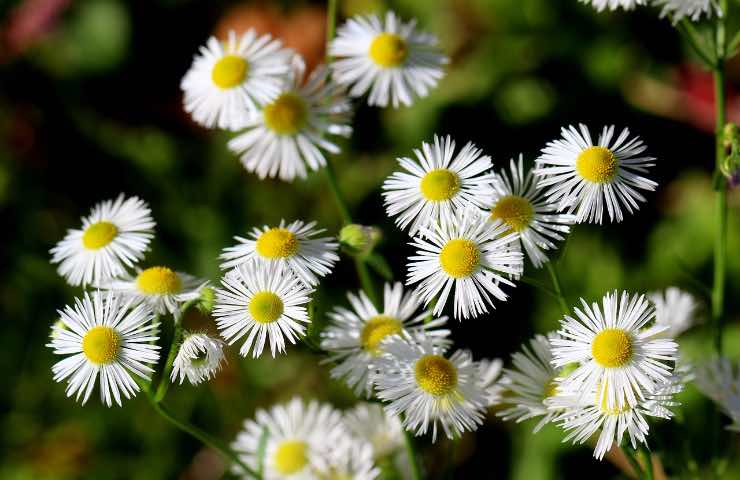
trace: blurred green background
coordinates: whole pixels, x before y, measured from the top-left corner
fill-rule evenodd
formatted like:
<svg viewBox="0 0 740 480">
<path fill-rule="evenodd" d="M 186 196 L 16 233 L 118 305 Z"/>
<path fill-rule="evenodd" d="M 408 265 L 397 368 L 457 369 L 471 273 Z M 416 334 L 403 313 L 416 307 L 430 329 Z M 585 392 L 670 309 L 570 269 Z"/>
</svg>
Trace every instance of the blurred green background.
<svg viewBox="0 0 740 480">
<path fill-rule="evenodd" d="M 0 360 L 5 388 L 0 389 L 0 479 L 215 479 L 224 473 L 218 456 L 163 422 L 142 397 L 126 402 L 123 408 L 106 409 L 94 396 L 85 408 L 64 396 L 64 385 L 53 383 L 50 367 L 57 360 L 45 344 L 57 310 L 81 292 L 66 285 L 49 263 L 48 251 L 96 202 L 124 192 L 147 199 L 157 222 L 157 237 L 144 265 L 163 263 L 217 282 L 219 250 L 252 226 L 287 219 L 314 219 L 335 234 L 341 224 L 321 174 L 291 184 L 260 180 L 246 172 L 225 146 L 230 135 L 206 131 L 193 124 L 182 110 L 179 83 L 197 49 L 210 34 L 251 27 L 279 36 L 314 64 L 323 57 L 324 7 L 320 1 L 250 2 L 176 0 L 25 0 L 0 3 Z M 501 167 L 521 151 L 529 160 L 568 123 L 584 122 L 598 130 L 604 123 L 628 127 L 643 138 L 659 163 L 653 174 L 661 185 L 639 212 L 617 225 L 575 227 L 560 263 L 568 300 L 595 299 L 615 287 L 642 292 L 675 284 L 703 296 L 699 283 L 711 281 L 712 225 L 713 106 L 711 75 L 692 62 L 676 31 L 652 9 L 602 15 L 575 0 L 340 0 L 342 16 L 392 8 L 436 34 L 452 60 L 448 74 L 431 96 L 404 110 L 380 110 L 357 103 L 355 133 L 335 165 L 358 222 L 381 225 L 386 235 L 381 250 L 402 280 L 408 239 L 385 218 L 379 186 L 395 167 L 395 158 L 438 133 L 477 143 Z M 280 358 L 240 359 L 231 348 L 228 366 L 207 385 L 172 387 L 167 401 L 177 413 L 229 442 L 253 410 L 299 395 L 327 400 L 343 408 L 355 402 L 347 388 L 329 379 L 317 356 L 299 345 Z M 492 413 L 481 430 L 465 436 L 455 458 L 457 478 L 563 479 L 584 477 L 621 478 L 612 463 L 592 460 L 590 448 L 561 445 L 561 432 L 552 425 L 532 436 L 533 423 L 503 424 Z M 451 325 L 456 346 L 473 349 L 475 357 L 507 357 L 534 333 L 555 329 L 560 313 L 553 300 L 522 284 L 489 316 Z M 684 403 L 675 422 L 657 425 L 648 440 L 675 478 L 706 478 L 712 442 L 705 441 L 712 408 L 691 386 L 681 397 Z M 726 351 L 736 359 L 740 353 L 738 314 L 740 287 L 740 190 L 730 193 L 729 268 Z M 344 299 L 345 287 L 358 287 L 351 262 L 345 258 L 321 286 L 318 316 Z M 700 325 L 680 339 L 686 357 L 698 362 L 711 356 L 708 333 Z M 441 478 L 450 444 L 423 442 L 430 478 Z M 728 479 L 740 477 L 738 435 L 723 434 L 719 446 L 734 459 L 720 466 Z M 729 119 L 740 120 L 740 62 L 730 63 Z M 192 326 L 213 328 L 213 321 L 192 312 L 186 320 Z"/>
</svg>

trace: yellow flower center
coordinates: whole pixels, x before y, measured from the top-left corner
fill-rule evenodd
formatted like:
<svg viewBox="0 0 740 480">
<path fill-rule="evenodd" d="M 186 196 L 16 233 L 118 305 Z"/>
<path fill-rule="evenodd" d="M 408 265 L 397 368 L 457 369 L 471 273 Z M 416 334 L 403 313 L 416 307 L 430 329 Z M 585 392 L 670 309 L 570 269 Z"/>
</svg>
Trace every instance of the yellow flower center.
<svg viewBox="0 0 740 480">
<path fill-rule="evenodd" d="M 284 309 L 284 305 L 280 297 L 275 293 L 268 291 L 263 291 L 255 294 L 252 298 L 249 304 L 249 311 L 254 320 L 259 323 L 266 324 L 271 323 L 277 320 L 282 316 Z"/>
<path fill-rule="evenodd" d="M 113 362 L 117 357 L 120 345 L 120 339 L 119 335 L 113 328 L 106 326 L 97 326 L 90 329 L 83 338 L 82 343 L 82 348 L 85 355 L 89 361 L 95 364 L 108 364 Z"/>
<path fill-rule="evenodd" d="M 152 267 L 142 271 L 137 277 L 136 282 L 138 289 L 142 292 L 149 295 L 164 295 L 177 293 L 181 290 L 182 286 L 181 280 L 178 274 L 169 268 L 159 266 Z"/>
<path fill-rule="evenodd" d="M 447 169 L 437 169 L 431 171 L 424 176 L 420 183 L 420 188 L 423 195 L 428 201 L 445 201 L 450 199 L 460 190 L 460 181 L 458 175 Z"/>
<path fill-rule="evenodd" d="M 604 330 L 597 334 L 592 343 L 592 354 L 596 362 L 603 367 L 608 368 L 614 368 L 622 366 L 631 360 L 633 351 L 632 340 L 628 333 L 621 329 L 612 328 Z"/>
<path fill-rule="evenodd" d="M 307 451 L 307 445 L 305 442 L 296 440 L 288 440 L 282 442 L 278 447 L 274 455 L 275 469 L 282 475 L 290 475 L 298 472 L 306 466 L 308 462 Z"/>
<path fill-rule="evenodd" d="M 271 103 L 265 106 L 263 112 L 265 125 L 272 130 L 281 135 L 292 135 L 298 132 L 305 126 L 308 116 L 308 109 L 305 101 L 299 96 L 293 93 L 284 93 Z"/>
<path fill-rule="evenodd" d="M 557 394 L 558 384 L 554 381 L 556 380 L 552 379 L 546 385 L 544 389 L 543 395 L 543 399 L 549 398 L 554 396 Z"/>
<path fill-rule="evenodd" d="M 220 89 L 229 89 L 240 85 L 245 79 L 247 75 L 249 66 L 247 61 L 242 57 L 235 55 L 226 55 L 215 64 L 212 71 L 212 80 Z"/>
<path fill-rule="evenodd" d="M 395 335 L 401 333 L 402 329 L 402 325 L 400 321 L 390 316 L 384 315 L 380 315 L 370 318 L 363 328 L 360 337 L 362 347 L 367 351 L 373 355 L 377 355 L 380 353 L 379 346 L 382 340 L 391 335 Z"/>
<path fill-rule="evenodd" d="M 491 219 L 499 219 L 506 223 L 510 229 L 516 232 L 520 232 L 524 230 L 528 227 L 534 216 L 534 209 L 530 201 L 523 197 L 515 195 L 508 195 L 499 199 L 495 206 L 491 210 Z"/>
<path fill-rule="evenodd" d="M 418 360 L 415 365 L 415 379 L 420 388 L 432 395 L 437 396 L 445 395 L 453 391 L 457 385 L 457 371 L 452 362 L 439 355 L 425 355 Z"/>
<path fill-rule="evenodd" d="M 271 228 L 260 235 L 256 243 L 256 252 L 263 257 L 271 259 L 290 257 L 298 251 L 299 245 L 296 235 L 284 228 Z"/>
<path fill-rule="evenodd" d="M 118 230 L 114 224 L 106 221 L 101 221 L 89 225 L 83 234 L 82 241 L 85 248 L 93 250 L 99 249 L 107 245 L 116 237 Z"/>
<path fill-rule="evenodd" d="M 405 40 L 397 34 L 389 33 L 382 33 L 375 37 L 370 46 L 369 53 L 370 58 L 378 65 L 385 68 L 390 68 L 399 66 L 405 61 L 408 55 L 408 48 Z"/>
<path fill-rule="evenodd" d="M 470 276 L 480 264 L 480 251 L 474 242 L 466 239 L 454 239 L 447 242 L 440 252 L 439 260 L 442 268 L 450 277 L 459 278 Z"/>
<path fill-rule="evenodd" d="M 586 149 L 580 153 L 576 161 L 576 170 L 580 176 L 589 181 L 596 183 L 608 183 L 615 177 L 618 171 L 619 163 L 612 151 L 607 148 L 599 146 L 593 146 Z"/>
</svg>

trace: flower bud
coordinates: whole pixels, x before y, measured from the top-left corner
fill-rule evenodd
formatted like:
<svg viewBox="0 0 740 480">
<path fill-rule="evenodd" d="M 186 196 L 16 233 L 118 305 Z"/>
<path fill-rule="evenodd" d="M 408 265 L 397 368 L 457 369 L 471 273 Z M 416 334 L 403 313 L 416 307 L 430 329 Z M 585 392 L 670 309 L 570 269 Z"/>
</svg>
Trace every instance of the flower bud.
<svg viewBox="0 0 740 480">
<path fill-rule="evenodd" d="M 382 233 L 379 228 L 372 226 L 365 226 L 357 224 L 350 224 L 341 229 L 339 235 L 339 240 L 342 245 L 350 254 L 357 255 L 368 255 L 382 238 Z"/>
</svg>

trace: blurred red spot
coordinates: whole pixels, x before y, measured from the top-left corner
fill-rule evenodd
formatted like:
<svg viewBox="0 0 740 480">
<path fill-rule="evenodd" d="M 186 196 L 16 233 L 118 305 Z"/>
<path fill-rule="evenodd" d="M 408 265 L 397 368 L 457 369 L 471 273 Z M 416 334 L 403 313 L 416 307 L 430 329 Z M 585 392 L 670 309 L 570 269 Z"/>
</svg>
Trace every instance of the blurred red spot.
<svg viewBox="0 0 740 480">
<path fill-rule="evenodd" d="M 13 56 L 20 54 L 37 42 L 55 26 L 60 14 L 71 4 L 70 0 L 25 0 L 10 12 L 0 32 L 0 52 L 5 52 L 4 56 L 0 53 L 0 61 L 4 61 Z"/>
</svg>

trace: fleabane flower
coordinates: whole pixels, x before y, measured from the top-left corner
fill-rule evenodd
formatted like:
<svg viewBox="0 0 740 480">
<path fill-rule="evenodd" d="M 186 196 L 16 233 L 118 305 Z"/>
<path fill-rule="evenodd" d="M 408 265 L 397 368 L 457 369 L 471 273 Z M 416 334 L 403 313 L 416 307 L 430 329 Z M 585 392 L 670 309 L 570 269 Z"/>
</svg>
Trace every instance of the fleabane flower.
<svg viewBox="0 0 740 480">
<path fill-rule="evenodd" d="M 483 391 L 485 395 L 485 407 L 491 407 L 500 404 L 508 383 L 508 379 L 502 376 L 503 370 L 503 360 L 496 358 L 494 359 L 482 359 L 476 362 L 478 369 L 478 385 Z"/>
<path fill-rule="evenodd" d="M 403 427 L 417 435 L 426 434 L 431 427 L 433 443 L 436 439 L 440 426 L 449 439 L 468 431 L 474 431 L 482 422 L 486 401 L 486 393 L 478 384 L 478 368 L 469 351 L 458 350 L 449 357 L 445 356 L 443 349 L 427 341 L 409 342 L 399 337 L 390 339 L 385 347 L 386 353 L 376 362 L 377 372 L 374 378 L 378 398 L 388 403 L 385 408 L 392 415 L 405 415 Z"/>
<path fill-rule="evenodd" d="M 135 301 L 148 304 L 156 314 L 163 315 L 168 313 L 179 317 L 181 307 L 184 303 L 196 300 L 200 297 L 201 290 L 206 286 L 208 282 L 183 272 L 176 271 L 166 266 L 154 266 L 141 270 L 140 268 L 135 275 L 128 274 L 97 284 L 99 288 L 116 292 Z"/>
<path fill-rule="evenodd" d="M 246 336 L 239 353 L 246 357 L 251 350 L 253 358 L 260 357 L 268 340 L 272 356 L 285 352 L 286 339 L 293 344 L 300 338 L 305 335 L 306 325 L 310 322 L 306 306 L 313 290 L 308 287 L 291 271 L 283 265 L 278 264 L 264 265 L 252 262 L 240 266 L 225 274 L 222 280 L 222 288 L 216 290 L 216 297 L 213 312 L 219 331 L 230 345 Z"/>
<path fill-rule="evenodd" d="M 272 101 L 279 93 L 285 76 L 289 72 L 293 51 L 282 48 L 281 43 L 267 35 L 258 36 L 254 29 L 250 29 L 241 35 L 237 35 L 234 31 L 230 31 L 225 42 L 221 42 L 214 37 L 210 37 L 205 46 L 201 47 L 190 68 L 183 78 L 181 84 L 184 95 L 184 108 L 197 123 L 208 128 L 217 127 L 221 129 L 236 130 L 245 126 L 260 106 Z"/>
<path fill-rule="evenodd" d="M 231 447 L 243 462 L 256 471 L 264 460 L 263 479 L 268 480 L 306 480 L 315 479 L 317 471 L 326 471 L 330 465 L 332 449 L 346 449 L 350 438 L 346 433 L 342 421 L 341 413 L 329 405 L 321 404 L 316 401 L 305 402 L 297 397 L 287 403 L 271 407 L 269 411 L 257 410 L 254 420 L 246 420 Z M 263 454 L 261 446 L 264 437 L 266 441 Z M 240 472 L 239 467 L 235 467 L 235 472 Z"/>
<path fill-rule="evenodd" d="M 708 18 L 716 15 L 721 17 L 723 13 L 717 0 L 652 0 L 654 5 L 661 8 L 660 18 L 670 17 L 671 21 L 676 24 L 686 17 L 695 22 L 700 20 L 701 16 L 704 15 Z"/>
<path fill-rule="evenodd" d="M 369 90 L 368 104 L 384 107 L 391 103 L 394 108 L 400 105 L 411 105 L 415 97 L 425 97 L 444 75 L 443 66 L 449 61 L 437 47 L 435 36 L 416 30 L 416 21 L 404 23 L 390 10 L 383 20 L 375 15 L 355 16 L 338 28 L 336 38 L 329 44 L 329 54 L 336 59 L 332 63 L 333 77 L 338 83 L 350 87 L 349 94 L 354 97 L 362 96 Z"/>
<path fill-rule="evenodd" d="M 418 284 L 416 291 L 426 304 L 437 298 L 433 312 L 439 315 L 454 287 L 454 316 L 459 319 L 478 316 L 487 312 L 489 306 L 493 307 L 493 299 L 504 300 L 508 297 L 501 288 L 502 284 L 514 286 L 508 277 L 519 277 L 523 269 L 523 257 L 516 244 L 517 239 L 500 220 L 490 221 L 479 210 L 468 210 L 457 216 L 454 221 L 434 225 L 432 229 L 424 229 L 410 244 L 417 248 L 416 255 L 409 257 L 407 284 Z"/>
<path fill-rule="evenodd" d="M 430 319 L 431 311 L 419 311 L 421 300 L 412 292 L 404 292 L 402 284 L 397 282 L 393 285 L 385 283 L 384 288 L 383 309 L 379 312 L 364 292 L 348 293 L 347 297 L 352 309 L 338 307 L 328 314 L 332 322 L 322 333 L 321 348 L 330 352 L 327 361 L 338 363 L 331 371 L 332 377 L 344 379 L 358 396 L 364 394 L 368 398 L 372 392 L 371 371 L 374 360 L 384 353 L 384 340 L 398 335 L 423 336 L 438 344 L 450 344 L 446 338 L 451 331 L 444 328 L 448 317 Z"/>
<path fill-rule="evenodd" d="M 579 363 L 578 367 L 563 380 L 559 388 L 570 391 L 587 392 L 599 388 L 599 402 L 604 401 L 608 409 L 622 409 L 626 405 L 635 406 L 671 376 L 678 346 L 672 339 L 656 338 L 667 327 L 654 324 L 654 309 L 644 295 L 631 295 L 615 291 L 604 296 L 601 307 L 595 302 L 590 306 L 581 298 L 582 309 L 574 308 L 576 319 L 568 315 L 561 321 L 560 338 L 551 339 L 553 367 L 563 367 L 571 363 Z"/>
<path fill-rule="evenodd" d="M 379 461 L 402 451 L 403 447 L 403 432 L 401 422 L 397 416 L 388 414 L 381 405 L 374 403 L 360 403 L 344 413 L 344 423 L 349 434 L 357 439 L 372 445 L 375 460 Z"/>
<path fill-rule="evenodd" d="M 435 135 L 433 144 L 423 142 L 421 149 L 414 149 L 415 160 L 405 157 L 398 160 L 403 171 L 394 172 L 383 183 L 383 195 L 387 213 L 390 217 L 396 217 L 395 222 L 403 230 L 407 229 L 412 237 L 422 229 L 439 222 L 453 222 L 456 215 L 469 208 L 487 208 L 486 202 L 494 193 L 493 187 L 494 175 L 488 172 L 492 167 L 491 157 L 485 155 L 471 143 L 467 143 L 459 152 L 455 153 L 455 143 L 450 136 L 440 137 Z"/>
<path fill-rule="evenodd" d="M 95 291 L 75 300 L 75 304 L 59 311 L 61 324 L 55 324 L 48 347 L 53 349 L 55 354 L 67 356 L 52 367 L 55 382 L 67 380 L 66 396 L 75 395 L 76 400 L 85 404 L 89 398 L 99 377 L 100 400 L 109 407 L 115 402 L 120 406 L 122 396 L 128 399 L 136 395 L 140 388 L 131 374 L 147 380 L 153 371 L 149 365 L 156 364 L 159 358 L 159 347 L 155 344 L 158 338 L 152 310 L 146 305 L 133 306 L 130 300 L 126 301 L 117 295 Z"/>
<path fill-rule="evenodd" d="M 701 392 L 716 403 L 732 420 L 732 424 L 727 428 L 734 431 L 740 432 L 740 364 L 732 361 L 727 358 L 723 357 L 697 367 L 694 381 Z"/>
<path fill-rule="evenodd" d="M 536 161 L 535 175 L 539 177 L 538 187 L 546 189 L 548 201 L 559 202 L 559 209 L 571 213 L 576 212 L 576 222 L 602 223 L 605 207 L 610 221 L 622 222 L 623 218 L 623 207 L 630 214 L 640 209 L 637 202 L 646 202 L 645 198 L 640 191 L 655 191 L 657 183 L 643 176 L 654 164 L 655 158 L 643 155 L 647 148 L 639 137 L 630 138 L 630 132 L 626 128 L 614 139 L 614 126 L 604 127 L 595 145 L 586 125 L 580 124 L 578 129 L 572 126 L 561 129 L 562 138 L 548 143 Z"/>
<path fill-rule="evenodd" d="M 607 9 L 614 11 L 618 9 L 631 10 L 638 6 L 642 6 L 646 5 L 648 0 L 578 0 L 583 3 L 592 5 L 597 11 L 601 12 Z"/>
<path fill-rule="evenodd" d="M 318 284 L 320 278 L 330 273 L 334 265 L 339 259 L 337 254 L 338 244 L 333 237 L 313 238 L 325 231 L 321 229 L 315 229 L 316 222 L 305 223 L 299 220 L 288 224 L 283 219 L 277 227 L 264 226 L 260 229 L 255 227 L 250 233 L 250 238 L 234 237 L 239 243 L 232 247 L 225 248 L 220 256 L 223 261 L 221 268 L 225 270 L 252 261 L 264 265 L 274 263 L 283 264 L 296 274 L 303 282 L 310 286 L 314 286 Z"/>
<path fill-rule="evenodd" d="M 668 338 L 675 338 L 693 326 L 696 322 L 696 314 L 699 304 L 696 298 L 691 294 L 676 287 L 669 287 L 663 291 L 652 292 L 648 294 L 648 298 L 655 306 L 655 320 L 656 324 L 668 327 L 661 335 Z"/>
<path fill-rule="evenodd" d="M 224 358 L 224 342 L 205 333 L 195 332 L 186 332 L 173 364 L 171 379 L 173 383 L 179 375 L 179 382 L 181 385 L 186 377 L 193 386 L 213 378 L 220 369 Z"/>
<path fill-rule="evenodd" d="M 305 80 L 305 65 L 302 59 L 296 55 L 291 73 L 277 96 L 261 108 L 244 126 L 244 131 L 229 141 L 228 145 L 231 150 L 241 156 L 241 162 L 248 171 L 255 173 L 262 179 L 275 176 L 285 181 L 292 181 L 295 177 L 306 178 L 308 170 L 317 170 L 326 164 L 324 151 L 337 155 L 341 148 L 328 137 L 338 135 L 348 137 L 351 133 L 351 105 L 344 93 L 344 89 L 330 80 L 327 66 L 319 65 Z"/>
<path fill-rule="evenodd" d="M 66 236 L 51 251 L 53 264 L 59 264 L 58 271 L 72 286 L 94 284 L 122 274 L 142 259 L 153 236 L 154 223 L 148 205 L 137 197 L 126 197 L 120 195 L 114 200 L 106 200 L 95 205 L 87 217 L 82 217 L 82 229 L 69 229 Z"/>
<path fill-rule="evenodd" d="M 318 480 L 332 480 L 337 479 L 342 480 L 346 479 L 355 480 L 373 480 L 379 477 L 381 470 L 375 465 L 373 448 L 371 444 L 352 437 L 346 437 L 347 439 L 331 451 L 328 457 L 328 462 L 323 466 L 318 467 L 316 472 Z"/>
<path fill-rule="evenodd" d="M 521 350 L 512 354 L 512 367 L 505 369 L 505 375 L 508 381 L 502 403 L 510 406 L 496 414 L 506 421 L 514 420 L 518 423 L 533 418 L 542 417 L 533 429 L 535 433 L 551 421 L 558 412 L 548 406 L 548 402 L 557 393 L 558 385 L 556 379 L 560 372 L 553 367 L 550 341 L 558 337 L 556 333 L 552 332 L 546 336 L 538 334 L 526 344 L 522 345 Z"/>
<path fill-rule="evenodd" d="M 495 175 L 494 191 L 489 210 L 491 218 L 503 221 L 511 232 L 515 233 L 535 268 L 539 268 L 549 260 L 545 251 L 557 248 L 556 241 L 562 241 L 575 221 L 575 215 L 558 213 L 558 203 L 545 196 L 544 190 L 537 186 L 532 170 L 524 174 L 523 157 L 521 154 L 518 161 L 510 160 L 510 175 L 503 169 Z"/>
</svg>

